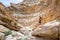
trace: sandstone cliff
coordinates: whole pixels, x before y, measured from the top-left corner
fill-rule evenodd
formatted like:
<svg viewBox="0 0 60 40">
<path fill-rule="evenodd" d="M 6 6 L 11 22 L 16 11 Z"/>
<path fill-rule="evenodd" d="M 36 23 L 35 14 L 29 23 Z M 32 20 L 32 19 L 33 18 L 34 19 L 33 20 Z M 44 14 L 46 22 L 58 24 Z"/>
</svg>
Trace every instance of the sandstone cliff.
<svg viewBox="0 0 60 40">
<path fill-rule="evenodd" d="M 0 24 L 1 24 L 9 28 L 16 30 L 19 30 L 17 28 L 21 27 L 23 26 L 19 25 L 19 23 L 17 23 L 16 19 L 12 16 L 12 12 L 1 3 L 0 4 Z M 15 25 L 14 26 L 14 24 L 15 24 Z"/>
<path fill-rule="evenodd" d="M 19 39 L 24 40 L 24 39 L 29 40 L 39 40 L 37 39 L 42 40 L 56 40 L 54 39 L 58 40 L 58 39 L 60 36 L 60 29 L 59 31 L 60 27 L 60 20 L 59 22 L 60 18 L 60 0 L 25 0 L 22 2 L 17 4 L 11 3 L 11 6 L 7 7 L 5 7 L 1 2 L 0 5 L 0 23 L 1 29 L 0 27 L 1 36 L 0 36 L 1 38 L 0 39 L 3 40 L 1 39 L 5 40 L 1 37 L 3 35 L 4 39 L 5 37 L 6 39 L 6 40 L 10 39 L 11 40 L 15 40 Z M 8 34 L 8 36 L 6 36 L 7 32 Z M 38 38 L 36 37 L 39 36 Z M 5 34 L 4 36 L 3 34 L 4 34 Z M 11 30 L 12 29 L 14 30 Z"/>
</svg>

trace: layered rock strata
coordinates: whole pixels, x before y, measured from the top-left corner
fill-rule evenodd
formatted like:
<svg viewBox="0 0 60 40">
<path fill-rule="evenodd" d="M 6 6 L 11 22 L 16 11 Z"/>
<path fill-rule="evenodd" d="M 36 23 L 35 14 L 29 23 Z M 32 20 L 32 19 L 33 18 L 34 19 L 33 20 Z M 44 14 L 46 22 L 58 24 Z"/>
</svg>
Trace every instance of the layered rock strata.
<svg viewBox="0 0 60 40">
<path fill-rule="evenodd" d="M 17 23 L 16 19 L 12 16 L 12 12 L 6 7 L 1 3 L 0 4 L 0 24 L 5 26 L 11 29 L 18 30 L 22 27 L 22 25 L 18 23 Z"/>
<path fill-rule="evenodd" d="M 39 13 L 40 7 L 41 6 L 37 5 L 29 6 L 24 4 L 20 4 L 19 6 L 19 4 L 15 4 L 11 3 L 11 5 L 10 9 L 14 11 L 12 11 L 13 13 L 13 15 L 18 22 L 25 27 L 31 27 L 33 30 L 39 23 L 39 17 L 40 11 Z"/>
</svg>

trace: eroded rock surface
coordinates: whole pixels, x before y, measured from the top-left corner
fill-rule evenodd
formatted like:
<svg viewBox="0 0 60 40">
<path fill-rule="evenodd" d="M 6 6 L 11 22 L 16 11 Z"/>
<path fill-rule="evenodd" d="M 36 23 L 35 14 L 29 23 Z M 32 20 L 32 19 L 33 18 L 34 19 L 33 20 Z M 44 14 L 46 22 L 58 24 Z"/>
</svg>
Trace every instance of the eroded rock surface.
<svg viewBox="0 0 60 40">
<path fill-rule="evenodd" d="M 22 27 L 19 23 L 17 23 L 16 19 L 12 16 L 12 12 L 6 7 L 1 3 L 0 4 L 0 24 L 5 26 L 11 29 L 18 30 Z"/>
<path fill-rule="evenodd" d="M 54 38 L 58 38 L 59 35 L 58 34 L 59 32 L 57 31 L 60 31 L 60 30 L 57 29 L 60 27 L 60 22 L 59 22 L 55 20 L 56 21 L 49 22 L 43 25 L 41 25 L 36 29 L 35 30 L 32 34 L 36 36 L 41 36 Z"/>
<path fill-rule="evenodd" d="M 60 0 L 25 0 L 22 2 L 17 4 L 11 3 L 11 6 L 9 7 L 5 7 L 1 2 L 0 5 L 0 33 L 1 31 L 0 39 L 3 40 L 58 40 L 58 36 L 60 39 Z M 4 36 L 6 37 L 1 37 Z M 11 30 L 12 29 L 14 30 Z M 37 37 L 38 36 L 40 37 Z"/>
</svg>

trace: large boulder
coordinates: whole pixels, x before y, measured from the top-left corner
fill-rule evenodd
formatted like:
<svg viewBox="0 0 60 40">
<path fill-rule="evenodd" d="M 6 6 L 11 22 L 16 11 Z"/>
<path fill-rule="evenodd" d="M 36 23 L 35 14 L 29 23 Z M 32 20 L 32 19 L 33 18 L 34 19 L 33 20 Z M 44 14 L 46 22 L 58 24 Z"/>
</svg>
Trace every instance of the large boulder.
<svg viewBox="0 0 60 40">
<path fill-rule="evenodd" d="M 32 34 L 36 36 L 48 37 L 53 38 L 58 38 L 58 34 L 59 32 L 57 31 L 60 31 L 60 30 L 57 29 L 59 29 L 60 25 L 60 22 L 56 21 L 51 21 L 53 22 L 49 22 L 43 25 L 38 26 Z"/>
</svg>

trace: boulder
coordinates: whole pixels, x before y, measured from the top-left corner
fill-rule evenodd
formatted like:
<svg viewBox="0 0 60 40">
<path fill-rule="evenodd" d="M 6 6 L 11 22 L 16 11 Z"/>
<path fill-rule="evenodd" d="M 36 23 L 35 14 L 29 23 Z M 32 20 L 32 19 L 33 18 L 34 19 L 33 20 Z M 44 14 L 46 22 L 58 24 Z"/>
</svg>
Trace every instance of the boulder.
<svg viewBox="0 0 60 40">
<path fill-rule="evenodd" d="M 5 40 L 5 36 L 3 32 L 2 34 L 0 31 L 0 40 Z"/>
<path fill-rule="evenodd" d="M 43 25 L 38 26 L 33 32 L 32 35 L 45 37 L 56 38 L 58 38 L 58 32 L 59 34 L 58 30 L 59 32 L 60 30 L 57 29 L 60 27 L 60 25 L 59 27 L 60 22 L 56 21 L 51 21 L 53 22 L 49 22 Z"/>
</svg>

